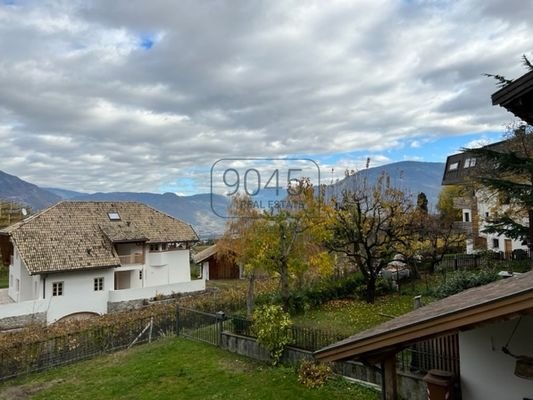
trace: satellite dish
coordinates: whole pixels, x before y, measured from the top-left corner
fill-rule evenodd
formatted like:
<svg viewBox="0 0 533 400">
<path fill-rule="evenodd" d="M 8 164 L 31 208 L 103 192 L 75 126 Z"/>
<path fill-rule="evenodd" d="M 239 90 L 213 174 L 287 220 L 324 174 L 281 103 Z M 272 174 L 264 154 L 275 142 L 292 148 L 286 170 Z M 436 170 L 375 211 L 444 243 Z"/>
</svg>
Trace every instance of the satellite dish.
<svg viewBox="0 0 533 400">
<path fill-rule="evenodd" d="M 27 212 L 26 208 L 22 208 L 21 211 L 21 212 L 24 217 L 27 216 L 28 213 Z"/>
</svg>

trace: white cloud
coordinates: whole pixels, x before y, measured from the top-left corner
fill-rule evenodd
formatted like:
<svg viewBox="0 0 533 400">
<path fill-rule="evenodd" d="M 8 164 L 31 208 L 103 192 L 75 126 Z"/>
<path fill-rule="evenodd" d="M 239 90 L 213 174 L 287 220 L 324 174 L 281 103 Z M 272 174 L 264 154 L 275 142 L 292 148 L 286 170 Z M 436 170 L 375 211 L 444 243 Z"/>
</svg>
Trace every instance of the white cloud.
<svg viewBox="0 0 533 400">
<path fill-rule="evenodd" d="M 179 182 L 194 182 L 199 191 L 209 190 L 209 166 L 217 159 L 227 157 L 282 157 L 287 154 L 321 156 L 351 152 L 382 154 L 411 147 L 423 152 L 424 138 L 501 130 L 511 115 L 489 103 L 495 85 L 481 73 L 500 73 L 513 78 L 523 73 L 519 57 L 530 50 L 533 28 L 526 16 L 533 6 L 520 1 L 516 7 L 502 7 L 499 1 L 431 2 L 398 2 L 393 0 L 337 2 L 256 1 L 240 3 L 155 0 L 151 2 L 24 2 L 0 6 L 0 139 L 9 146 L 0 146 L 0 168 L 41 185 L 89 191 L 128 190 L 157 190 L 167 186 L 180 193 Z M 366 158 L 322 166 L 344 173 L 344 169 L 363 169 Z M 371 167 L 391 161 L 391 157 L 372 156 Z"/>
<path fill-rule="evenodd" d="M 486 138 L 482 138 L 474 140 L 473 140 L 469 142 L 465 145 L 465 148 L 480 148 L 492 143 L 494 141 L 493 140 Z M 462 151 L 462 149 L 458 150 L 461 151 Z"/>
</svg>

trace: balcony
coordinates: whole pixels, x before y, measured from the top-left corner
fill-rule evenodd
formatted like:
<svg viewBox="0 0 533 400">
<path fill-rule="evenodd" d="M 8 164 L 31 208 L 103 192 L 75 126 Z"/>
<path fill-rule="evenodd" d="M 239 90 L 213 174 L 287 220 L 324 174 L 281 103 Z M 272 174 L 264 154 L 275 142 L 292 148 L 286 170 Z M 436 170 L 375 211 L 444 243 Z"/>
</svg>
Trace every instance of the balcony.
<svg viewBox="0 0 533 400">
<path fill-rule="evenodd" d="M 453 199 L 453 207 L 457 209 L 471 209 L 472 207 L 472 203 L 473 199 L 468 197 L 459 197 Z"/>
<path fill-rule="evenodd" d="M 470 234 L 472 233 L 472 222 L 454 222 L 453 224 L 453 228 L 461 233 Z"/>
<path fill-rule="evenodd" d="M 144 255 L 141 253 L 133 253 L 135 254 L 123 255 L 118 255 L 121 265 L 144 264 Z"/>
</svg>

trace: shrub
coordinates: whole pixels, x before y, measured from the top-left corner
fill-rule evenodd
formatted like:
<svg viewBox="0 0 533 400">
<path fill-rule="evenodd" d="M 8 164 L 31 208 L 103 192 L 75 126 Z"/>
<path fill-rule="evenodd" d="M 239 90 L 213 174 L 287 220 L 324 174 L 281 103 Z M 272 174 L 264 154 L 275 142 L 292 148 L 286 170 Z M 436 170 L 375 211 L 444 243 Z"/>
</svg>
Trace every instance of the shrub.
<svg viewBox="0 0 533 400">
<path fill-rule="evenodd" d="M 288 314 L 278 305 L 265 305 L 257 308 L 254 313 L 253 318 L 253 329 L 256 334 L 258 343 L 269 351 L 272 358 L 273 365 L 277 365 L 282 355 L 285 348 L 291 341 L 291 322 Z"/>
<path fill-rule="evenodd" d="M 356 273 L 347 278 L 339 279 L 325 279 L 310 286 L 299 290 L 293 291 L 289 299 L 289 313 L 296 314 L 321 305 L 331 300 L 353 297 L 357 295 L 358 288 L 364 281 L 361 273 Z M 256 304 L 281 304 L 281 298 L 278 293 L 260 295 L 256 299 Z"/>
<path fill-rule="evenodd" d="M 500 278 L 495 270 L 481 270 L 476 272 L 460 271 L 449 274 L 446 281 L 432 290 L 435 297 L 442 298 L 455 294 L 470 288 L 484 285 L 495 281 Z"/>
<path fill-rule="evenodd" d="M 321 363 L 314 361 L 307 360 L 301 362 L 298 371 L 298 381 L 304 385 L 309 388 L 315 388 L 323 386 L 333 375 L 332 368 L 327 364 Z"/>
</svg>

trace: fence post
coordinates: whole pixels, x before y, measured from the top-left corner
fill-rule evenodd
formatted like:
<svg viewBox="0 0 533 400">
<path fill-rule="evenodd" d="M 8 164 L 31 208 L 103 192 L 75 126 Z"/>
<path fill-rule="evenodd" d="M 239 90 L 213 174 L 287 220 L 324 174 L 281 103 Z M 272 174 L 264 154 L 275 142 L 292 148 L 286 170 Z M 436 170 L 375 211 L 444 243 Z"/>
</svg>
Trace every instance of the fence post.
<svg viewBox="0 0 533 400">
<path fill-rule="evenodd" d="M 177 305 L 176 308 L 176 336 L 180 336 L 180 324 L 179 322 L 180 318 L 179 305 Z"/>
<path fill-rule="evenodd" d="M 225 313 L 222 311 L 218 311 L 216 314 L 217 320 L 218 340 L 218 347 L 221 347 L 222 343 L 222 342 L 223 322 L 225 318 Z"/>
</svg>

